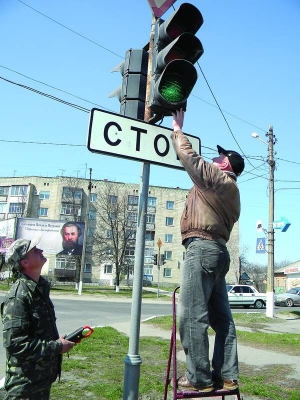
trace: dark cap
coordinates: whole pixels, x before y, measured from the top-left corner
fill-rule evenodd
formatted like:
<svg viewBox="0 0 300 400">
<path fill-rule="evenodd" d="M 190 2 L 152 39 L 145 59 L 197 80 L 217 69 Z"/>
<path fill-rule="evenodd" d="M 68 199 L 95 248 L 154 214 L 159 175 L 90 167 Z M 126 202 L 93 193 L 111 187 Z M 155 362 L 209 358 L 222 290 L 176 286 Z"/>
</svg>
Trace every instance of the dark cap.
<svg viewBox="0 0 300 400">
<path fill-rule="evenodd" d="M 40 237 L 37 238 L 32 240 L 23 239 L 19 239 L 15 240 L 7 250 L 5 256 L 6 262 L 16 269 L 19 269 L 19 263 L 26 255 L 26 254 L 38 244 L 40 240 Z"/>
<path fill-rule="evenodd" d="M 217 148 L 220 155 L 221 153 L 228 157 L 230 164 L 234 173 L 238 176 L 243 172 L 245 164 L 244 165 L 244 160 L 239 153 L 236 152 L 231 150 L 226 150 L 220 146 L 218 145 L 217 144 Z"/>
</svg>

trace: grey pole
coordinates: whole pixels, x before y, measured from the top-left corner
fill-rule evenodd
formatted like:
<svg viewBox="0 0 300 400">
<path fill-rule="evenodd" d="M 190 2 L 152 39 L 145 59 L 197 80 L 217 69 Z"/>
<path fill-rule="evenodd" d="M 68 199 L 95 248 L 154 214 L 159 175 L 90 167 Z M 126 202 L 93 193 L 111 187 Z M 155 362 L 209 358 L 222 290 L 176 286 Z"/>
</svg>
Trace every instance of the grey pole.
<svg viewBox="0 0 300 400">
<path fill-rule="evenodd" d="M 274 127 L 270 126 L 267 136 L 268 136 L 268 153 L 269 175 L 269 212 L 268 235 L 268 257 L 267 280 L 267 295 L 266 312 L 266 316 L 272 318 L 274 317 L 274 230 L 273 226 L 274 218 L 274 172 L 275 168 L 274 153 L 274 146 L 273 128 Z"/>
<path fill-rule="evenodd" d="M 82 291 L 83 273 L 86 257 L 85 256 L 86 251 L 87 231 L 88 227 L 89 211 L 90 199 L 92 184 L 91 180 L 92 168 L 90 168 L 90 178 L 88 186 L 87 202 L 86 206 L 85 221 L 85 230 L 83 242 L 83 246 L 81 260 L 81 265 L 79 282 L 78 291 L 78 295 L 82 295 Z"/>
<path fill-rule="evenodd" d="M 129 351 L 124 361 L 125 365 L 124 384 L 124 391 L 123 400 L 137 400 L 139 391 L 140 365 L 142 362 L 139 352 L 140 319 L 141 313 L 142 289 L 142 283 L 144 263 L 145 235 L 146 229 L 146 220 L 150 169 L 150 164 L 143 163 L 142 168 L 140 187 L 140 194 L 138 208 L 138 217 L 135 254 L 133 288 L 132 298 L 131 317 L 131 324 L 129 342 Z"/>
<path fill-rule="evenodd" d="M 132 300 L 131 315 L 131 323 L 129 343 L 129 351 L 124 361 L 125 365 L 124 382 L 124 387 L 123 400 L 138 400 L 140 371 L 141 358 L 139 354 L 139 345 L 140 323 L 142 295 L 142 285 L 144 262 L 145 236 L 146 228 L 146 220 L 149 186 L 150 164 L 143 162 L 141 171 L 140 190 L 140 194 L 138 208 L 138 215 L 137 232 L 135 253 L 134 272 Z M 151 116 L 151 111 L 148 106 L 150 90 L 150 82 L 152 74 L 152 63 L 154 36 L 155 16 L 152 14 L 152 24 L 150 36 L 147 78 L 146 99 L 144 120 L 148 122 Z"/>
</svg>

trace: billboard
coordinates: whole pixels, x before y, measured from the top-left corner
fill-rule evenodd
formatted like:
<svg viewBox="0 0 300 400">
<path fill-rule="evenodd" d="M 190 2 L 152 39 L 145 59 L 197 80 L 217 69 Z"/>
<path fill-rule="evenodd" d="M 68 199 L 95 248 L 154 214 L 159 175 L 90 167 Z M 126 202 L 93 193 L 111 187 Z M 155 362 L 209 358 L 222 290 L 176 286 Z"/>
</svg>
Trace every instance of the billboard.
<svg viewBox="0 0 300 400">
<path fill-rule="evenodd" d="M 43 250 L 45 254 L 55 254 L 59 256 L 68 255 L 82 255 L 83 242 L 85 231 L 85 224 L 81 222 L 42 219 L 26 218 L 17 218 L 15 239 L 22 238 L 31 240 L 38 237 L 40 240 L 38 247 Z"/>
<path fill-rule="evenodd" d="M 16 218 L 11 218 L 11 219 L 0 221 L 0 252 L 2 253 L 6 252 L 7 249 L 14 240 L 15 229 L 16 223 Z"/>
</svg>

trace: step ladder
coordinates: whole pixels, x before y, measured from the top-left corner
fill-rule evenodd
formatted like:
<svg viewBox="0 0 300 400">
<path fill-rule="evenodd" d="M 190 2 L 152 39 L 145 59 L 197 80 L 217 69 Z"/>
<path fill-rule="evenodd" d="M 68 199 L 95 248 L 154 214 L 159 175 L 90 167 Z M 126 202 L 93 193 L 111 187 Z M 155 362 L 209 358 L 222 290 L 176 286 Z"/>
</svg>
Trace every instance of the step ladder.
<svg viewBox="0 0 300 400">
<path fill-rule="evenodd" d="M 172 297 L 172 329 L 169 352 L 164 392 L 164 400 L 167 400 L 167 396 L 168 390 L 171 380 L 174 382 L 172 390 L 173 390 L 173 400 L 189 398 L 203 398 L 208 397 L 217 399 L 218 397 L 224 400 L 226 396 L 235 396 L 237 400 L 243 400 L 240 395 L 239 388 L 235 389 L 236 390 L 217 389 L 207 393 L 200 393 L 196 391 L 183 391 L 177 388 L 177 369 L 176 346 L 176 293 L 180 286 L 177 286 L 173 292 Z M 171 363 L 172 365 L 172 376 L 170 380 Z"/>
</svg>

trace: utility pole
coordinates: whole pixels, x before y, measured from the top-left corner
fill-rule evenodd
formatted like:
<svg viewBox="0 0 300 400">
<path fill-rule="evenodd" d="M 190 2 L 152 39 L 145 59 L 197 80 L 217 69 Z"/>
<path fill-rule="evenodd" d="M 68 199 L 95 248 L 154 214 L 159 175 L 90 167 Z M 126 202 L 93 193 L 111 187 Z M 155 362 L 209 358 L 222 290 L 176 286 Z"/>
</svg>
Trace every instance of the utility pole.
<svg viewBox="0 0 300 400">
<path fill-rule="evenodd" d="M 89 212 L 90 198 L 91 194 L 92 182 L 91 180 L 92 168 L 90 168 L 90 178 L 88 186 L 87 202 L 86 206 L 85 223 L 85 231 L 83 241 L 83 247 L 81 259 L 81 265 L 79 282 L 78 291 L 78 295 L 81 295 L 82 291 L 83 274 L 85 263 L 86 257 L 86 252 L 87 232 L 88 230 Z"/>
<path fill-rule="evenodd" d="M 157 242 L 158 248 L 158 259 L 157 263 L 158 271 L 158 282 L 157 297 L 159 297 L 159 286 L 160 274 L 160 270 L 161 256 L 160 251 L 162 244 L 162 242 L 160 238 L 159 238 Z"/>
<path fill-rule="evenodd" d="M 269 125 L 269 130 L 266 135 L 268 138 L 268 153 L 269 175 L 269 212 L 268 235 L 268 257 L 267 280 L 267 297 L 266 312 L 266 316 L 272 318 L 274 317 L 274 230 L 273 226 L 274 218 L 274 172 L 275 168 L 274 153 L 274 148 L 273 146 L 275 142 L 273 132 L 273 127 Z"/>
</svg>

